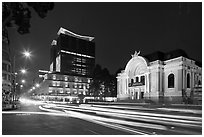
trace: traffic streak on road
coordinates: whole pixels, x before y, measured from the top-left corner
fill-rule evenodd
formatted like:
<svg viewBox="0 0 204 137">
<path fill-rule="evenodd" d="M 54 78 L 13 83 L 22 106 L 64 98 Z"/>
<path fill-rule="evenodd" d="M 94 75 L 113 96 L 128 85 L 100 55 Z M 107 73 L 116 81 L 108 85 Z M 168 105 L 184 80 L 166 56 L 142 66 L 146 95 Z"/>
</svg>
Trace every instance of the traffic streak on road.
<svg viewBox="0 0 204 137">
<path fill-rule="evenodd" d="M 61 135 L 70 134 L 82 134 L 86 135 L 90 134 L 113 135 L 119 134 L 124 135 L 132 134 L 143 135 L 155 135 L 153 134 L 162 135 L 202 135 L 202 111 L 197 110 L 193 111 L 188 109 L 179 111 L 175 109 L 155 108 L 147 108 L 140 106 L 132 106 L 110 105 L 83 104 L 79 105 L 69 104 L 59 104 L 38 102 L 26 100 L 22 100 L 22 105 L 21 110 L 3 112 L 3 134 L 27 134 L 31 135 L 40 134 L 57 134 Z M 13 120 L 13 122 L 19 129 L 14 130 L 13 126 L 7 121 Z"/>
</svg>

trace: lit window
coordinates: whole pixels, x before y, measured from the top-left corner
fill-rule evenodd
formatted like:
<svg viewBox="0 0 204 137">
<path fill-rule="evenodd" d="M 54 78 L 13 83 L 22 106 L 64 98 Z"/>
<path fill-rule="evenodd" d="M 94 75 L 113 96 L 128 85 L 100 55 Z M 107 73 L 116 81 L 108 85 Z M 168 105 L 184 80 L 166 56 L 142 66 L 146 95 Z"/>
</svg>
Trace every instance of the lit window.
<svg viewBox="0 0 204 137">
<path fill-rule="evenodd" d="M 174 74 L 170 74 L 168 77 L 168 88 L 174 88 Z"/>
<path fill-rule="evenodd" d="M 56 86 L 56 83 L 54 82 L 53 81 L 52 86 Z"/>
<path fill-rule="evenodd" d="M 69 78 L 65 77 L 65 81 L 69 80 L 67 79 Z"/>
<path fill-rule="evenodd" d="M 56 80 L 56 75 L 53 75 L 53 80 Z"/>
</svg>

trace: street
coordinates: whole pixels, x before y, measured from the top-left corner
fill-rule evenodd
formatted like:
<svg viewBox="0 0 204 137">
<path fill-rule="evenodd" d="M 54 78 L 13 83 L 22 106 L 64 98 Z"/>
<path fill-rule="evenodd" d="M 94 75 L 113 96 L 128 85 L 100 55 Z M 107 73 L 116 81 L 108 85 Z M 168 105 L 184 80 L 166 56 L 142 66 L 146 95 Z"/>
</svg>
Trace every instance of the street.
<svg viewBox="0 0 204 137">
<path fill-rule="evenodd" d="M 109 105 L 85 104 L 78 105 L 70 104 L 65 104 L 34 102 L 30 102 L 27 100 L 20 103 L 20 107 L 16 110 L 10 111 L 4 111 L 2 118 L 2 131 L 3 135 L 126 135 L 130 134 L 143 135 L 155 135 L 153 134 L 162 135 L 198 135 L 202 134 L 202 128 L 201 111 L 197 110 L 193 111 L 189 109 L 183 110 L 181 108 L 179 113 L 177 109 L 171 110 L 173 109 L 155 108 L 147 108 L 139 106 L 121 106 L 117 105 L 107 106 Z"/>
<path fill-rule="evenodd" d="M 20 104 L 20 106 L 19 110 L 11 111 L 7 111 L 7 113 L 3 113 L 2 118 L 2 134 L 5 135 L 108 135 L 110 134 L 115 135 L 119 134 L 120 135 L 129 134 L 129 133 L 109 128 L 96 124 L 82 120 L 66 116 L 55 116 L 48 114 L 50 113 L 44 114 L 34 114 L 36 113 L 30 114 L 29 112 L 42 112 L 38 107 L 39 105 L 30 104 L 26 105 L 24 104 Z M 22 112 L 26 112 L 28 113 L 20 113 Z M 18 111 L 20 110 L 21 112 Z"/>
</svg>

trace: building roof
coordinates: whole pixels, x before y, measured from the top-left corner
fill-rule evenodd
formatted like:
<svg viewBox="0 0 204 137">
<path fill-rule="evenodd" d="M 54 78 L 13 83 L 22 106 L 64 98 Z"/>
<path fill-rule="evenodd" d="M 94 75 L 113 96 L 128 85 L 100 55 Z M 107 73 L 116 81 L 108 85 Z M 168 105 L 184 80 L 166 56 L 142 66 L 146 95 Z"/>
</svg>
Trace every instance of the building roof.
<svg viewBox="0 0 204 137">
<path fill-rule="evenodd" d="M 177 50 L 170 51 L 165 53 L 160 51 L 158 51 L 142 56 L 144 57 L 150 62 L 158 60 L 163 61 L 164 61 L 175 58 L 180 57 L 182 56 L 187 58 L 192 59 L 190 58 L 189 57 L 184 50 L 180 49 L 175 49 Z M 195 62 L 195 64 L 201 67 L 202 65 L 202 63 L 193 59 L 192 60 L 196 61 Z"/>
<path fill-rule="evenodd" d="M 156 51 L 156 52 L 151 53 L 144 56 L 149 62 L 150 62 L 154 61 L 159 60 L 163 61 L 164 59 L 164 53 L 160 51 Z"/>
<path fill-rule="evenodd" d="M 87 36 L 83 36 L 72 32 L 68 30 L 61 27 L 58 32 L 57 34 L 59 35 L 62 34 L 68 35 L 74 37 L 79 38 L 84 40 L 91 41 L 95 38 L 93 37 Z"/>
<path fill-rule="evenodd" d="M 185 51 L 181 49 L 178 49 L 168 52 L 165 53 L 164 60 L 167 60 L 182 56 L 188 58 L 189 58 Z"/>
</svg>

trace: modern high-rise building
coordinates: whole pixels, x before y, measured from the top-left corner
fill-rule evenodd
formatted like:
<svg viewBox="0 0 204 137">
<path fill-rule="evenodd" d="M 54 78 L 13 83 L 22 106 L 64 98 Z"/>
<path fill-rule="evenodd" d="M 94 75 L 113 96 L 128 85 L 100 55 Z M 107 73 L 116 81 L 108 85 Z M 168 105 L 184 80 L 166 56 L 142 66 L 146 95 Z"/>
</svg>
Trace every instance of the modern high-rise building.
<svg viewBox="0 0 204 137">
<path fill-rule="evenodd" d="M 95 46 L 94 37 L 82 36 L 74 33 L 63 28 L 60 28 L 60 29 L 57 34 L 58 36 L 56 40 L 53 40 L 50 53 L 50 71 L 64 73 L 64 74 L 73 75 L 86 76 L 91 77 L 92 72 L 95 64 Z"/>
<path fill-rule="evenodd" d="M 40 88 L 36 90 L 40 98 L 45 100 L 72 101 L 78 99 L 79 95 L 88 96 L 90 95 L 88 91 L 92 77 L 92 72 L 94 68 L 95 64 L 95 46 L 94 37 L 84 36 L 76 34 L 70 31 L 63 28 L 60 28 L 57 34 L 57 38 L 52 41 L 50 51 L 50 71 L 40 71 L 41 75 L 38 76 L 45 78 L 41 84 L 40 83 Z"/>
</svg>

